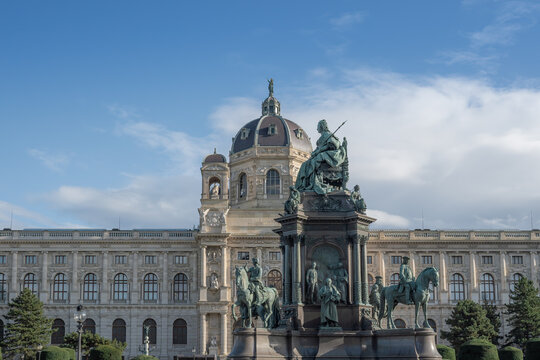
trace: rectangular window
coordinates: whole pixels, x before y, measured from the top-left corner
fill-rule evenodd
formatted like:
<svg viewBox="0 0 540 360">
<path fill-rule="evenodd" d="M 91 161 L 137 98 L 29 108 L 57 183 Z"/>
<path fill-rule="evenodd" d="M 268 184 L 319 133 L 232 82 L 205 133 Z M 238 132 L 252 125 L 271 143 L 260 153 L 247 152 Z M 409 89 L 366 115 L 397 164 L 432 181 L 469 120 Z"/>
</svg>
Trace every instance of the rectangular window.
<svg viewBox="0 0 540 360">
<path fill-rule="evenodd" d="M 176 255 L 174 258 L 174 263 L 177 264 L 186 264 L 188 263 L 186 255 Z"/>
<path fill-rule="evenodd" d="M 425 264 L 432 264 L 432 256 L 422 256 L 422 263 Z"/>
<path fill-rule="evenodd" d="M 26 255 L 25 258 L 25 264 L 30 264 L 28 265 L 37 264 L 37 256 L 35 255 Z"/>
<path fill-rule="evenodd" d="M 523 264 L 523 256 L 512 256 L 512 264 Z"/>
<path fill-rule="evenodd" d="M 482 256 L 482 263 L 485 264 L 493 264 L 493 257 L 491 256 Z"/>
<path fill-rule="evenodd" d="M 63 265 L 67 263 L 67 259 L 66 255 L 56 255 L 55 258 L 55 264 L 59 265 Z"/>
<path fill-rule="evenodd" d="M 402 256 L 391 256 L 391 260 L 392 264 L 401 264 L 402 262 Z"/>
<path fill-rule="evenodd" d="M 463 257 L 461 256 L 452 256 L 452 263 L 455 264 L 463 264 Z"/>
<path fill-rule="evenodd" d="M 125 255 L 115 255 L 115 264 L 126 264 L 127 262 L 127 256 Z"/>
<path fill-rule="evenodd" d="M 278 261 L 281 260 L 281 252 L 271 251 L 270 254 L 270 260 L 274 260 Z"/>
<path fill-rule="evenodd" d="M 0 264 L 6 264 L 6 255 L 0 255 Z"/>
<path fill-rule="evenodd" d="M 248 260 L 250 259 L 250 255 L 249 252 L 247 252 L 239 251 L 238 254 L 238 260 Z"/>
<path fill-rule="evenodd" d="M 95 264 L 97 263 L 97 259 L 96 255 L 85 255 L 84 259 L 84 263 L 90 265 Z"/>
<path fill-rule="evenodd" d="M 367 255 L 367 264 L 372 264 L 373 262 L 373 258 L 370 254 L 368 257 Z"/>
<path fill-rule="evenodd" d="M 152 255 L 146 255 L 145 258 L 145 264 L 156 264 L 157 262 L 156 256 Z"/>
</svg>

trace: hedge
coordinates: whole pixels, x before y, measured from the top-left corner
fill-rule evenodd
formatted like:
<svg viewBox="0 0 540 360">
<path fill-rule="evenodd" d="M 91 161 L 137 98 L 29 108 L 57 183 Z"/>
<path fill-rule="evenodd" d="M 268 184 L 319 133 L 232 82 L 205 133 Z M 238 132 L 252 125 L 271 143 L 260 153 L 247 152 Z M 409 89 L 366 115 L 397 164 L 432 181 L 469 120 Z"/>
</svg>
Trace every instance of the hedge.
<svg viewBox="0 0 540 360">
<path fill-rule="evenodd" d="M 42 355 L 36 354 L 36 358 L 38 358 L 41 360 L 71 360 L 70 357 L 70 352 L 69 352 L 62 348 L 55 346 L 50 346 L 44 347 L 40 354 Z"/>
<path fill-rule="evenodd" d="M 526 342 L 525 347 L 525 359 L 528 360 L 535 360 L 540 359 L 540 338 L 534 338 Z"/>
<path fill-rule="evenodd" d="M 448 346 L 444 345 L 437 345 L 437 350 L 444 360 L 456 360 L 456 356 L 455 351 L 454 349 Z"/>
<path fill-rule="evenodd" d="M 121 360 L 122 352 L 117 348 L 113 346 L 109 345 L 99 345 L 91 350 L 89 354 L 89 360 Z"/>
<path fill-rule="evenodd" d="M 70 348 L 60 348 L 67 352 L 70 360 L 76 360 L 76 351 L 74 349 Z"/>
<path fill-rule="evenodd" d="M 499 359 L 502 360 L 523 360 L 523 352 L 519 349 L 514 347 L 508 346 L 505 347 L 499 350 L 498 355 L 499 353 Z"/>
<path fill-rule="evenodd" d="M 154 357 L 155 356 L 141 354 L 131 359 L 132 360 L 158 360 L 158 358 Z"/>
<path fill-rule="evenodd" d="M 478 339 L 473 339 L 466 342 L 460 346 L 458 356 L 458 360 L 499 360 L 497 349 L 495 345 L 490 342 L 486 340 Z"/>
</svg>

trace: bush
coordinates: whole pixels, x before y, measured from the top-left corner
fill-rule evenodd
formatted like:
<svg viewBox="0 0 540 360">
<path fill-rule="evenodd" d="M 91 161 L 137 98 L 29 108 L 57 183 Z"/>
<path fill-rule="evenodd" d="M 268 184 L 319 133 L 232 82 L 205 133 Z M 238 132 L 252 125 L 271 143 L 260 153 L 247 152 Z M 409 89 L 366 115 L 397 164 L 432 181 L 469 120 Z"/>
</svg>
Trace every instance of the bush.
<svg viewBox="0 0 540 360">
<path fill-rule="evenodd" d="M 508 346 L 505 347 L 499 350 L 499 359 L 502 360 L 523 360 L 523 352 L 519 349 L 514 347 Z"/>
<path fill-rule="evenodd" d="M 70 360 L 70 353 L 59 347 L 55 346 L 48 346 L 42 349 L 41 355 L 37 354 L 36 353 L 36 358 L 40 358 L 40 360 Z"/>
<path fill-rule="evenodd" d="M 442 345 L 437 345 L 437 350 L 442 357 L 442 359 L 449 360 L 456 360 L 455 350 L 452 348 L 448 346 Z"/>
<path fill-rule="evenodd" d="M 76 360 L 76 353 L 74 349 L 70 348 L 60 348 L 63 349 L 66 353 L 67 351 L 70 360 Z"/>
<path fill-rule="evenodd" d="M 111 345 L 99 345 L 90 351 L 89 360 L 121 360 L 122 352 L 117 348 Z"/>
<path fill-rule="evenodd" d="M 466 342 L 460 346 L 458 356 L 458 360 L 499 360 L 497 349 L 495 345 L 490 342 L 486 340 L 480 339 L 473 339 Z"/>
<path fill-rule="evenodd" d="M 531 339 L 525 343 L 525 359 L 528 360 L 533 360 L 540 359 L 540 338 L 535 338 Z"/>
<path fill-rule="evenodd" d="M 142 354 L 144 355 L 139 355 L 131 359 L 132 360 L 157 360 L 159 359 L 153 356 L 147 355 Z"/>
</svg>

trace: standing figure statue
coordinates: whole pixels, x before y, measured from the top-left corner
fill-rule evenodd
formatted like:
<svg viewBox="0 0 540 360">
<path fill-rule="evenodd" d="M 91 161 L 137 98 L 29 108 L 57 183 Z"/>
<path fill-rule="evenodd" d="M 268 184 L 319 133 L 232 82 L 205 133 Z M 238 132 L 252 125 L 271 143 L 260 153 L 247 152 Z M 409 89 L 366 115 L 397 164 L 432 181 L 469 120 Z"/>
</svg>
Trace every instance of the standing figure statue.
<svg viewBox="0 0 540 360">
<path fill-rule="evenodd" d="M 211 188 L 210 193 L 210 198 L 213 199 L 219 198 L 220 186 L 220 184 L 219 183 L 215 183 L 213 187 Z"/>
<path fill-rule="evenodd" d="M 274 92 L 274 85 L 272 77 L 270 80 L 266 80 L 268 81 L 268 85 L 269 97 L 272 97 Z"/>
<path fill-rule="evenodd" d="M 300 193 L 294 186 L 290 186 L 289 189 L 290 191 L 288 200 L 286 201 L 284 206 L 285 214 L 293 214 L 297 213 L 298 209 L 298 206 L 300 202 Z"/>
<path fill-rule="evenodd" d="M 297 190 L 302 192 L 307 191 L 313 191 L 320 195 L 325 194 L 336 189 L 344 189 L 346 181 L 345 173 L 348 173 L 348 169 L 344 169 L 344 163 L 348 164 L 345 138 L 343 146 L 338 139 L 329 129 L 326 120 L 320 120 L 318 124 L 317 131 L 321 134 L 317 142 L 317 148 L 312 152 L 311 157 L 302 164 L 298 174 L 295 186 Z"/>
<path fill-rule="evenodd" d="M 252 260 L 253 266 L 248 269 L 247 272 L 249 276 L 249 289 L 254 293 L 253 305 L 259 305 L 262 301 L 261 291 L 262 291 L 264 287 L 262 283 L 262 269 L 259 264 L 259 260 L 255 256 Z"/>
<path fill-rule="evenodd" d="M 411 268 L 408 264 L 410 258 L 404 255 L 403 261 L 400 267 L 399 276 L 399 281 L 398 292 L 403 294 L 405 294 L 405 301 L 407 305 L 411 305 L 415 303 L 411 299 L 411 293 L 414 289 L 414 283 L 415 279 L 412 272 Z"/>
<path fill-rule="evenodd" d="M 324 286 L 320 289 L 319 294 L 319 298 L 321 302 L 321 327 L 339 327 L 338 320 L 337 305 L 340 301 L 341 295 L 338 289 L 332 284 L 332 280 L 329 278 L 327 278 Z"/>
<path fill-rule="evenodd" d="M 366 213 L 367 207 L 365 202 L 363 198 L 360 193 L 360 189 L 359 185 L 354 185 L 354 190 L 351 194 L 351 199 L 354 205 L 356 211 L 360 213 L 365 215 Z"/>
<path fill-rule="evenodd" d="M 372 286 L 369 297 L 369 302 L 371 306 L 372 304 L 372 318 L 378 321 L 381 302 L 381 295 L 383 288 L 382 280 L 382 276 L 376 276 L 376 280 L 374 285 Z M 380 322 L 379 325 L 380 327 Z"/>
<path fill-rule="evenodd" d="M 348 273 L 346 269 L 344 268 L 343 263 L 339 262 L 336 269 L 335 268 L 334 274 L 336 281 L 337 287 L 339 290 L 341 294 L 341 300 L 339 300 L 343 303 L 347 303 L 348 287 L 349 282 Z"/>
<path fill-rule="evenodd" d="M 314 260 L 311 265 L 311 268 L 307 270 L 306 277 L 307 286 L 306 295 L 306 302 L 309 304 L 315 304 L 318 299 L 318 274 L 316 268 L 316 263 Z"/>
</svg>

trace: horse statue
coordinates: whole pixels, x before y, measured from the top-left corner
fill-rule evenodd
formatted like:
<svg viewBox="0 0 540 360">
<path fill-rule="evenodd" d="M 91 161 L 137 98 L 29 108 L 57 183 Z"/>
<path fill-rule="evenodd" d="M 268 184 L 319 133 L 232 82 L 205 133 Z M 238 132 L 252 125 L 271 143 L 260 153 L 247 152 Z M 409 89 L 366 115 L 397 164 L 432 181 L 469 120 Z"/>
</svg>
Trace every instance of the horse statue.
<svg viewBox="0 0 540 360">
<path fill-rule="evenodd" d="M 280 319 L 279 295 L 276 288 L 270 287 L 264 287 L 261 292 L 262 296 L 258 304 L 253 303 L 254 295 L 250 287 L 249 277 L 245 268 L 241 266 L 236 266 L 235 274 L 236 292 L 236 296 L 237 300 L 232 304 L 232 314 L 234 321 L 239 320 L 234 309 L 239 306 L 242 322 L 242 327 L 247 328 L 251 328 L 253 317 L 259 317 L 263 322 L 265 328 L 274 328 L 278 326 Z"/>
<path fill-rule="evenodd" d="M 430 297 L 429 288 L 429 282 L 433 283 L 433 287 L 437 287 L 439 282 L 439 273 L 437 269 L 433 267 L 428 267 L 421 272 L 418 276 L 415 283 L 412 299 L 414 301 L 415 309 L 415 327 L 420 328 L 418 321 L 418 315 L 419 307 L 422 306 L 424 317 L 423 328 L 431 328 L 427 320 L 426 309 L 427 311 L 427 303 Z M 392 329 L 396 328 L 392 318 L 392 312 L 398 303 L 406 304 L 404 293 L 398 293 L 398 285 L 391 285 L 382 289 L 380 306 L 379 311 L 379 324 L 386 313 L 387 317 L 387 328 Z"/>
</svg>

